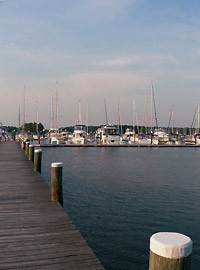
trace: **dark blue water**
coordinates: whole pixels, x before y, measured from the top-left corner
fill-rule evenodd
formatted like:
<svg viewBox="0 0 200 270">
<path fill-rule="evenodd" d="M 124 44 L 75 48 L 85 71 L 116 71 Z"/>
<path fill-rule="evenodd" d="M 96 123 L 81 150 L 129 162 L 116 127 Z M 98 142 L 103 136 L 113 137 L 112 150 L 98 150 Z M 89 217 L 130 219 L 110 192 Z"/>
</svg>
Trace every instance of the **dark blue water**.
<svg viewBox="0 0 200 270">
<path fill-rule="evenodd" d="M 150 236 L 155 232 L 164 231 L 178 232 L 188 235 L 193 241 L 192 270 L 200 270 L 200 152 L 200 148 L 114 148 L 43 148 L 43 158 L 42 175 L 50 186 L 50 172 L 51 162 L 63 162 L 64 200 L 64 206 L 73 221 L 104 266 L 108 270 L 148 269 L 149 245 Z"/>
</svg>

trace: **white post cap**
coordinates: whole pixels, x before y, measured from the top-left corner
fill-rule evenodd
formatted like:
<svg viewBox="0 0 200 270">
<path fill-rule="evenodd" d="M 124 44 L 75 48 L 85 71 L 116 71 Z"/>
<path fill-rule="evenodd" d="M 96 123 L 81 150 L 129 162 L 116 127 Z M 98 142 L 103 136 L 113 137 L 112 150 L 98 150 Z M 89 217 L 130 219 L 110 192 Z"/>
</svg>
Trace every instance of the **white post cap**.
<svg viewBox="0 0 200 270">
<path fill-rule="evenodd" d="M 51 167 L 62 167 L 63 165 L 63 163 L 61 162 L 54 162 L 56 163 L 51 163 Z"/>
<path fill-rule="evenodd" d="M 42 149 L 37 149 L 33 151 L 37 153 L 42 152 Z"/>
<path fill-rule="evenodd" d="M 189 237 L 179 233 L 171 232 L 160 232 L 151 236 L 150 241 L 150 250 L 154 253 L 158 255 L 166 258 L 175 259 L 183 258 L 189 256 L 192 252 L 192 245 L 193 245 L 192 241 Z"/>
<path fill-rule="evenodd" d="M 29 147 L 34 147 L 34 145 L 29 145 Z"/>
</svg>

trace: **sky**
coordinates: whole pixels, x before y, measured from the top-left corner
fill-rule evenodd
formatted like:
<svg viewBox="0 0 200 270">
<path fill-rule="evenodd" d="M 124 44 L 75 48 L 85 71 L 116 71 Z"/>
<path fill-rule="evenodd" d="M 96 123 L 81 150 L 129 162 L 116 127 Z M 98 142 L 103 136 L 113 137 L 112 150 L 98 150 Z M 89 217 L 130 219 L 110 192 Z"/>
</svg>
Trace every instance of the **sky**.
<svg viewBox="0 0 200 270">
<path fill-rule="evenodd" d="M 191 126 L 196 107 L 200 100 L 200 4 L 198 0 L 170 0 L 166 1 L 154 0 L 8 0 L 0 2 L 0 83 L 1 103 L 0 108 L 1 122 L 5 125 L 18 125 L 19 105 L 22 119 L 24 84 L 25 86 L 25 108 L 26 122 L 36 121 L 36 104 L 38 99 L 39 115 L 39 122 L 43 123 L 46 129 L 50 127 L 51 94 L 53 90 L 55 98 L 56 81 L 58 81 L 59 97 L 59 126 L 65 127 L 75 124 L 78 117 L 78 103 L 81 99 L 82 119 L 86 118 L 86 105 L 88 101 L 88 115 L 89 125 L 100 125 L 104 123 L 104 98 L 106 99 L 107 107 L 108 121 L 113 124 L 117 123 L 117 109 L 119 103 L 122 124 L 133 124 L 133 116 L 132 99 L 135 99 L 136 108 L 139 124 L 142 124 L 146 97 L 150 95 L 150 83 L 153 82 L 158 122 L 159 126 L 168 126 L 172 106 L 174 106 L 174 125 L 180 127 Z"/>
</svg>

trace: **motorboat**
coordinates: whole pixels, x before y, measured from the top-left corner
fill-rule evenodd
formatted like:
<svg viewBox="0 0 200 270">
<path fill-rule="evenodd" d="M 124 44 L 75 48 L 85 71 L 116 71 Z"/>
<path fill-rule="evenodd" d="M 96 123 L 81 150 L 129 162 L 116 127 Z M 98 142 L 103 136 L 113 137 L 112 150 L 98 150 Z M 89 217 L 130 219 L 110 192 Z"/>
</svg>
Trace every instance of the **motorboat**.
<svg viewBox="0 0 200 270">
<path fill-rule="evenodd" d="M 139 141 L 139 139 L 137 134 L 134 133 L 136 132 L 132 129 L 127 128 L 123 136 L 122 137 L 122 141 L 123 141 L 130 144 L 138 143 Z"/>
<path fill-rule="evenodd" d="M 154 132 L 154 136 L 157 136 L 158 138 L 158 144 L 165 144 L 169 142 L 169 134 L 164 131 L 163 129 L 159 128 L 160 129 L 155 129 Z"/>
<path fill-rule="evenodd" d="M 108 124 L 110 125 L 105 125 L 100 128 L 96 131 L 96 135 L 95 136 L 97 144 L 108 145 L 117 145 L 121 144 L 121 142 L 119 132 L 119 128 L 117 126 Z"/>
<path fill-rule="evenodd" d="M 83 145 L 87 143 L 87 138 L 86 125 L 82 125 L 78 124 L 74 126 L 74 130 L 72 134 L 71 142 L 72 144 Z"/>
</svg>

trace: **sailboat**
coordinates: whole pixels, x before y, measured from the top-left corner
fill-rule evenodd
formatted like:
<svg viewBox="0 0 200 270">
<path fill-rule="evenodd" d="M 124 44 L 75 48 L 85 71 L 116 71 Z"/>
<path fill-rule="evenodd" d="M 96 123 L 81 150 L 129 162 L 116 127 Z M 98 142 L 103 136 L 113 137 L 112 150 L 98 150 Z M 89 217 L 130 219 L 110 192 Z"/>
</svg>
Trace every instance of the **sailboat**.
<svg viewBox="0 0 200 270">
<path fill-rule="evenodd" d="M 64 139 L 59 136 L 58 119 L 58 87 L 58 80 L 56 83 L 56 116 L 55 118 L 57 119 L 54 119 L 54 107 L 53 96 L 53 92 L 52 90 L 51 101 L 51 121 L 49 133 L 50 144 L 56 145 L 65 143 L 64 142 Z M 54 121 L 55 120 L 57 121 Z"/>
<path fill-rule="evenodd" d="M 174 127 L 174 105 L 172 105 L 171 114 L 170 112 L 170 117 L 167 130 L 168 130 L 169 138 L 169 142 L 166 144 L 170 145 L 174 145 L 174 144 L 178 145 L 180 144 L 179 139 L 178 132 L 175 132 Z"/>
<path fill-rule="evenodd" d="M 79 117 L 77 121 L 77 123 L 74 127 L 74 130 L 72 135 L 71 142 L 73 144 L 79 145 L 83 145 L 87 143 L 87 130 L 86 125 L 83 125 L 82 123 L 81 106 L 81 102 L 79 99 Z"/>
<path fill-rule="evenodd" d="M 127 128 L 123 136 L 123 141 L 124 141 L 129 144 L 138 144 L 139 140 L 138 136 L 135 131 L 135 127 L 137 124 L 137 130 L 139 130 L 138 119 L 138 117 L 136 109 L 135 99 L 132 99 L 132 115 L 133 121 L 132 128 Z"/>
<path fill-rule="evenodd" d="M 104 99 L 105 113 L 105 124 L 103 125 L 98 129 L 97 130 L 95 135 L 96 143 L 102 145 L 117 145 L 121 144 L 120 136 L 119 132 L 120 118 L 119 105 L 118 107 L 118 111 L 119 125 L 117 126 L 110 124 L 108 124 L 107 109 L 106 103 L 106 99 Z"/>
<path fill-rule="evenodd" d="M 150 130 L 150 134 L 140 134 L 139 141 L 139 145 L 158 145 L 158 136 L 153 129 L 153 106 L 154 108 L 155 118 L 156 126 L 157 128 L 158 124 L 157 114 L 156 112 L 155 101 L 153 89 L 153 84 L 151 80 L 151 84 L 150 93 L 151 97 L 150 100 L 151 104 L 150 108 L 151 110 L 150 114 L 151 118 L 150 122 L 151 124 Z M 145 107 L 145 112 L 147 111 Z M 146 106 L 147 108 L 147 103 Z"/>
<path fill-rule="evenodd" d="M 199 129 L 200 113 L 200 105 L 198 104 L 196 108 L 192 123 L 190 130 L 190 132 L 189 136 L 186 136 L 185 143 L 187 145 L 200 145 L 200 138 Z"/>
</svg>

